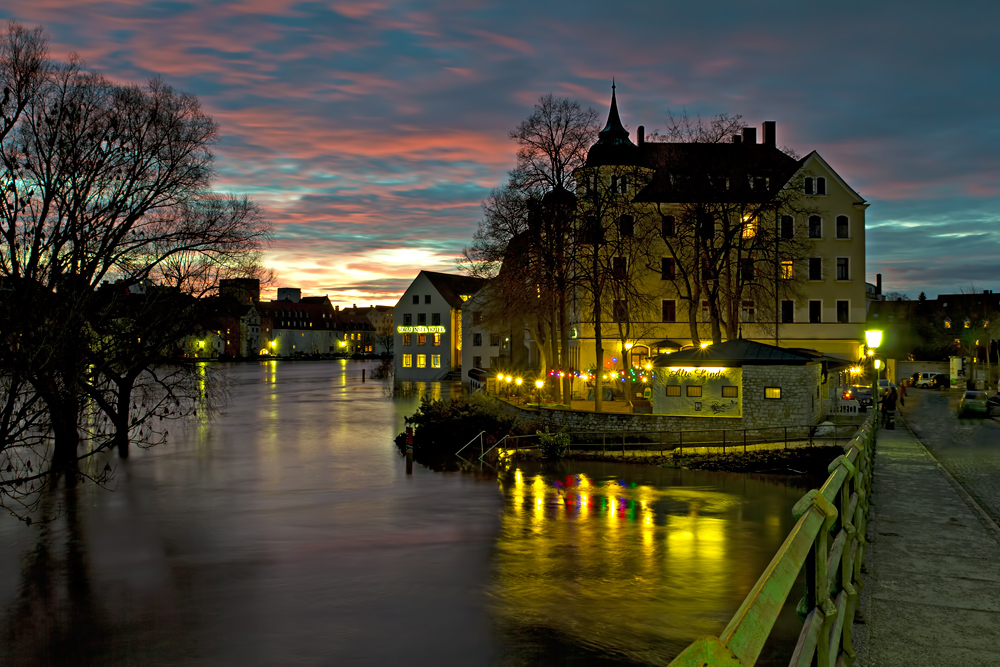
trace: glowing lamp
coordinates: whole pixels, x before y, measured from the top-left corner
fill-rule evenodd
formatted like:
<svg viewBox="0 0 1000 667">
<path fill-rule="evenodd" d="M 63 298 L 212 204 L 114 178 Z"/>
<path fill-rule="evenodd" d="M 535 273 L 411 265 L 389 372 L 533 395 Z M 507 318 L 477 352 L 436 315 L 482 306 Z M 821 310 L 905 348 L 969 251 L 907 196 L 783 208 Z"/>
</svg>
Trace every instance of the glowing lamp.
<svg viewBox="0 0 1000 667">
<path fill-rule="evenodd" d="M 541 389 L 544 385 L 544 381 L 542 380 L 536 380 L 535 384 L 536 388 Z"/>
<path fill-rule="evenodd" d="M 877 370 L 881 368 L 882 364 L 882 362 L 879 358 L 874 360 L 874 365 Z"/>
<path fill-rule="evenodd" d="M 518 378 L 515 380 L 515 384 L 519 387 L 522 383 L 522 378 Z"/>
<path fill-rule="evenodd" d="M 699 346 L 703 349 L 707 348 L 710 344 L 711 343 L 706 342 L 702 342 Z"/>
<path fill-rule="evenodd" d="M 867 330 L 865 333 L 866 342 L 868 347 L 875 348 L 879 347 L 882 339 L 882 331 L 878 330 Z"/>
</svg>

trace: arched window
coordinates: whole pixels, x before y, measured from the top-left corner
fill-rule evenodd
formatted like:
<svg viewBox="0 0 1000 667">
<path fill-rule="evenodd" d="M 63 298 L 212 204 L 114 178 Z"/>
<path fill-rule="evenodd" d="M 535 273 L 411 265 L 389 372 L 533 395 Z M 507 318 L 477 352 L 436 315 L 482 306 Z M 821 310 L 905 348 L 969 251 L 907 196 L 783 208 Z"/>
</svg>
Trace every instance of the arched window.
<svg viewBox="0 0 1000 667">
<path fill-rule="evenodd" d="M 820 216 L 814 215 L 809 217 L 809 221 L 808 234 L 809 238 L 822 238 L 822 221 Z"/>
<path fill-rule="evenodd" d="M 849 238 L 849 221 L 848 217 L 844 215 L 841 215 L 836 217 L 836 238 L 843 239 Z"/>
</svg>

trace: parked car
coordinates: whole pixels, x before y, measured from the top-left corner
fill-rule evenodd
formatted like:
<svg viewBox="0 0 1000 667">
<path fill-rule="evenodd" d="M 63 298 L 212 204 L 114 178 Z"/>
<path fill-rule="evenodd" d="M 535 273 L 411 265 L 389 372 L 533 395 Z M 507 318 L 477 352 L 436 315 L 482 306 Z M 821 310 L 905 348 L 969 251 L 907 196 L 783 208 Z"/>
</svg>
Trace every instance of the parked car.
<svg viewBox="0 0 1000 667">
<path fill-rule="evenodd" d="M 921 372 L 913 374 L 916 376 L 914 382 L 914 386 L 920 388 L 927 388 L 932 386 L 934 382 L 934 377 L 938 374 L 931 372 Z"/>
<path fill-rule="evenodd" d="M 970 391 L 966 390 L 960 399 L 957 408 L 958 416 L 961 417 L 971 414 L 976 414 L 984 416 L 989 416 L 988 398 L 985 391 Z"/>
<path fill-rule="evenodd" d="M 945 374 L 934 374 L 932 381 L 931 388 L 936 389 L 948 389 L 951 387 L 951 383 L 949 375 Z"/>
<path fill-rule="evenodd" d="M 873 404 L 872 391 L 871 387 L 858 385 L 849 387 L 844 393 L 843 396 L 844 400 L 856 400 L 860 406 L 869 407 Z"/>
</svg>

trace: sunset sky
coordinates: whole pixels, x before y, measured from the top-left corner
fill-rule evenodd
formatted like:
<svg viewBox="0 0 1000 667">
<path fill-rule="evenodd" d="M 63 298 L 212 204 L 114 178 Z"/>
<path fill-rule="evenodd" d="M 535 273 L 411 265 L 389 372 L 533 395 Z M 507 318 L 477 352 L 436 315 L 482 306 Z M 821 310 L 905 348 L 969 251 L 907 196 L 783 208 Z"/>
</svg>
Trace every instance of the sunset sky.
<svg viewBox="0 0 1000 667">
<path fill-rule="evenodd" d="M 481 201 L 514 163 L 514 146 L 507 136 L 543 93 L 569 97 L 606 115 L 614 76 L 623 123 L 629 128 L 663 129 L 668 112 L 696 115 L 741 114 L 748 126 L 776 120 L 779 144 L 804 155 L 815 148 L 867 201 L 867 280 L 882 272 L 885 290 L 930 296 L 971 288 L 1000 290 L 1000 63 L 994 35 L 1000 16 L 997 3 L 866 2 L 822 3 L 758 2 L 677 3 L 501 2 L 296 2 L 285 0 L 213 1 L 3 0 L 0 17 L 44 27 L 55 58 L 76 52 L 94 69 L 118 80 L 140 82 L 157 73 L 180 90 L 195 93 L 221 127 L 217 149 L 218 189 L 252 195 L 276 226 L 276 238 L 266 260 L 279 274 L 278 286 L 301 287 L 304 295 L 328 295 L 337 304 L 393 303 L 420 269 L 455 272 L 454 258 L 469 243 L 481 217 Z"/>
</svg>

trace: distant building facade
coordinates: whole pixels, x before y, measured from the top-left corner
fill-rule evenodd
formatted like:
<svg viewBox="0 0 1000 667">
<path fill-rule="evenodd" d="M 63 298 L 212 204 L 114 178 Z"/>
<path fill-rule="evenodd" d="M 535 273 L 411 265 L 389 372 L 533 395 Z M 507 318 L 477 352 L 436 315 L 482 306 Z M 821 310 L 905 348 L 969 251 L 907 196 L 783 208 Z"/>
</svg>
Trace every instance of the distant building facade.
<svg viewBox="0 0 1000 667">
<path fill-rule="evenodd" d="M 435 272 L 421 271 L 403 294 L 393 309 L 393 320 L 395 324 L 393 351 L 395 378 L 400 381 L 428 381 L 441 380 L 454 371 L 461 371 L 463 346 L 462 323 L 463 305 L 487 282 L 481 279 Z"/>
</svg>

